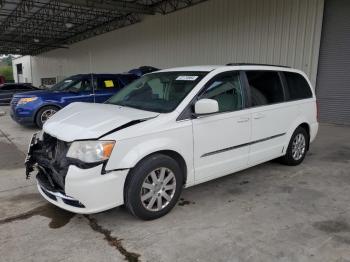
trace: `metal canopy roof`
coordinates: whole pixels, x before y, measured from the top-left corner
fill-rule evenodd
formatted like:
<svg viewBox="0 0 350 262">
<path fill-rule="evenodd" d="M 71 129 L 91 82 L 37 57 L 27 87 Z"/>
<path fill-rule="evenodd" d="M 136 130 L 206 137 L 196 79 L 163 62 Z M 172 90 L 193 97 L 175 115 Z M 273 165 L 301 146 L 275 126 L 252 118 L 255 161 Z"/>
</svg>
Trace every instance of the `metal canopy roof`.
<svg viewBox="0 0 350 262">
<path fill-rule="evenodd" d="M 152 15 L 157 13 L 166 14 L 206 1 L 207 0 L 95 0 L 63 0 L 59 1 L 55 0 L 0 0 L 0 54 L 9 54 L 36 55 L 57 48 L 66 48 L 70 44 L 123 27 L 142 21 L 143 16 Z"/>
</svg>

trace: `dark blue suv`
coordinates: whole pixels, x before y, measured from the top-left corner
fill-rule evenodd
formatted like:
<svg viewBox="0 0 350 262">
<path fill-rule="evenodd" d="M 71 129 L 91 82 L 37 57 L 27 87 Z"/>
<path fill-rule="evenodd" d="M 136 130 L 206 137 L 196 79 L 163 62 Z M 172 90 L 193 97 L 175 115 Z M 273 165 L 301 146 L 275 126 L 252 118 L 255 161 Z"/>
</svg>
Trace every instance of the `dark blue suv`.
<svg viewBox="0 0 350 262">
<path fill-rule="evenodd" d="M 35 124 L 40 128 L 42 127 L 46 120 L 60 109 L 73 102 L 90 102 L 103 103 L 126 85 L 138 78 L 135 74 L 79 74 L 67 78 L 48 89 L 15 94 L 11 102 L 11 117 L 17 122 L 21 124 Z"/>
</svg>

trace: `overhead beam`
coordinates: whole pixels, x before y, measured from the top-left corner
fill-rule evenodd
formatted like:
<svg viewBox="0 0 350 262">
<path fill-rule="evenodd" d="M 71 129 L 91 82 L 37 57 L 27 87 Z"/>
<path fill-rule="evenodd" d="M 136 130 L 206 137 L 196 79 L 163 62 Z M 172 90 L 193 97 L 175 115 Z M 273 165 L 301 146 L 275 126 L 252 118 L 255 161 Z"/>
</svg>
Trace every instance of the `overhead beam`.
<svg viewBox="0 0 350 262">
<path fill-rule="evenodd" d="M 24 43 L 21 41 L 15 41 L 7 39 L 0 39 L 0 44 L 8 43 L 15 44 L 25 45 L 36 46 L 39 48 L 46 47 L 59 48 L 68 49 L 68 47 L 67 46 L 59 45 L 50 44 L 42 43 L 37 43 L 33 42 L 29 44 L 30 43 Z"/>
<path fill-rule="evenodd" d="M 85 31 L 81 33 L 77 34 L 62 41 L 65 44 L 70 44 L 98 35 L 115 30 L 116 29 L 140 22 L 141 20 L 138 14 L 130 14 L 125 16 L 117 18 L 111 21 L 101 25 L 99 25 L 91 29 Z"/>
<path fill-rule="evenodd" d="M 145 14 L 152 15 L 154 14 L 154 10 L 149 6 L 141 4 L 134 3 L 130 3 L 125 1 L 121 1 L 99 0 L 95 1 L 91 0 L 63 0 L 59 2 L 61 2 L 67 4 L 79 6 L 89 8 L 94 8 L 106 10 L 110 10 L 110 11 L 114 10 L 127 13 L 132 13 Z"/>
<path fill-rule="evenodd" d="M 0 16 L 6 19 L 1 19 L 0 26 L 0 40 L 0 53 L 12 51 L 18 53 L 35 55 L 58 48 L 65 48 L 69 45 L 119 28 L 137 23 L 143 20 L 146 15 L 158 13 L 165 15 L 200 3 L 208 0 L 145 0 L 141 1 L 113 0 L 0 0 L 4 7 L 0 9 Z M 11 4 L 15 6 L 13 9 L 6 6 Z"/>
<path fill-rule="evenodd" d="M 164 15 L 192 6 L 193 6 L 209 0 L 163 0 L 158 3 L 155 3 L 153 6 L 153 10 L 154 8 L 155 12 L 158 12 Z"/>
</svg>

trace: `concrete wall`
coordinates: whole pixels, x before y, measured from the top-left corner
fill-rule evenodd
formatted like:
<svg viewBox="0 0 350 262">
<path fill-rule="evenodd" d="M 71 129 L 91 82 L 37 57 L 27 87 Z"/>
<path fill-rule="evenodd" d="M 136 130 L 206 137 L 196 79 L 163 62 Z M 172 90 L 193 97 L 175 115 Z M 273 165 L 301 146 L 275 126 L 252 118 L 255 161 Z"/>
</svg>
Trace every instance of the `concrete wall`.
<svg viewBox="0 0 350 262">
<path fill-rule="evenodd" d="M 251 62 L 287 65 L 304 70 L 311 78 L 314 84 L 316 79 L 324 0 L 210 0 L 201 4 L 165 16 L 159 15 L 148 17 L 141 23 L 121 29 L 71 45 L 69 49 L 59 49 L 34 57 L 32 61 L 33 68 L 34 84 L 40 83 L 40 77 L 62 77 L 77 73 L 98 72 L 122 72 L 141 65 L 150 65 L 162 68 L 178 66 L 204 64 L 224 64 L 230 62 Z"/>
<path fill-rule="evenodd" d="M 13 76 L 16 83 L 19 82 L 32 83 L 32 72 L 31 61 L 33 58 L 34 57 L 27 56 L 24 56 L 20 57 L 13 59 L 12 63 L 13 71 Z M 22 64 L 22 75 L 19 75 L 17 71 L 17 64 Z M 39 79 L 39 83 L 40 82 L 40 78 L 37 76 L 34 78 Z"/>
</svg>

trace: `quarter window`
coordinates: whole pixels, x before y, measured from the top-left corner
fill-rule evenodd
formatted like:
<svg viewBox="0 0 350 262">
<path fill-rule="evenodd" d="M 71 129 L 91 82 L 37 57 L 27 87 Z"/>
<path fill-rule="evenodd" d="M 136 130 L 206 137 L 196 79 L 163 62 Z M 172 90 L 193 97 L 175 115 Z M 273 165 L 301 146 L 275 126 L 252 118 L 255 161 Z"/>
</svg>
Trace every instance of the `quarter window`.
<svg viewBox="0 0 350 262">
<path fill-rule="evenodd" d="M 273 71 L 247 71 L 246 73 L 250 89 L 252 106 L 260 106 L 283 102 L 284 98 L 283 88 L 278 73 Z"/>
<path fill-rule="evenodd" d="M 312 93 L 309 85 L 305 78 L 301 75 L 296 73 L 288 72 L 284 72 L 285 77 L 287 85 L 287 96 L 289 101 L 294 100 L 304 99 L 312 97 Z"/>
<path fill-rule="evenodd" d="M 218 102 L 219 108 L 219 112 L 223 112 L 234 111 L 242 109 L 243 103 L 243 98 L 242 91 L 239 74 L 235 72 L 233 73 L 225 73 L 220 75 L 216 77 L 211 81 L 210 81 L 209 85 L 201 96 L 200 98 L 214 99 Z"/>
</svg>

